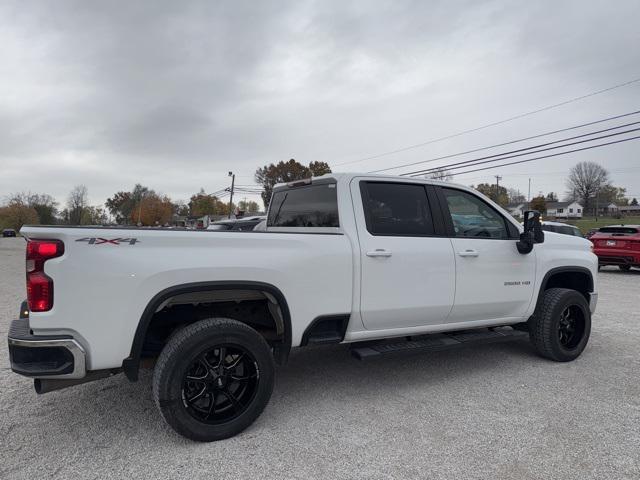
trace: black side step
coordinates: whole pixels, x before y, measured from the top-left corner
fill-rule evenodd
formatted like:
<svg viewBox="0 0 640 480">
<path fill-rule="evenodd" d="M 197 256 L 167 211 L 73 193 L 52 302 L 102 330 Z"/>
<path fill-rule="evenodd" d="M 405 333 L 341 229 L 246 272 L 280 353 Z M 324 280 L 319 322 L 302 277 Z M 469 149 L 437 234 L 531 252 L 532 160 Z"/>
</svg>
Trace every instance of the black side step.
<svg viewBox="0 0 640 480">
<path fill-rule="evenodd" d="M 472 345 L 495 343 L 528 338 L 528 332 L 520 331 L 506 327 L 497 329 L 480 329 L 468 330 L 437 334 L 418 336 L 399 341 L 384 341 L 355 343 L 351 348 L 352 355 L 360 360 L 384 356 L 393 356 L 454 349 Z"/>
</svg>

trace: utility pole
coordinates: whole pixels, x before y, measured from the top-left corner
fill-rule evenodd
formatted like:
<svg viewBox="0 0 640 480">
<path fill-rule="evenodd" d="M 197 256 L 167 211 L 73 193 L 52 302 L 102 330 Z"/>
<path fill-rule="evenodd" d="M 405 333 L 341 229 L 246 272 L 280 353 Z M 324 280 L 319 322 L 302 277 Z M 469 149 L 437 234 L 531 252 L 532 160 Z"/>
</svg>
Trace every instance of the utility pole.
<svg viewBox="0 0 640 480">
<path fill-rule="evenodd" d="M 496 191 L 495 202 L 498 203 L 499 203 L 499 182 L 502 178 L 501 176 L 497 175 L 495 175 L 496 181 Z"/>
<path fill-rule="evenodd" d="M 232 182 L 230 192 L 229 210 L 228 217 L 230 220 L 234 191 L 235 175 L 233 172 L 229 171 L 228 176 L 232 178 Z"/>
<path fill-rule="evenodd" d="M 528 208 L 532 208 L 530 206 L 531 199 L 530 195 L 531 191 L 531 178 L 529 178 L 528 181 L 528 194 L 527 198 Z"/>
</svg>

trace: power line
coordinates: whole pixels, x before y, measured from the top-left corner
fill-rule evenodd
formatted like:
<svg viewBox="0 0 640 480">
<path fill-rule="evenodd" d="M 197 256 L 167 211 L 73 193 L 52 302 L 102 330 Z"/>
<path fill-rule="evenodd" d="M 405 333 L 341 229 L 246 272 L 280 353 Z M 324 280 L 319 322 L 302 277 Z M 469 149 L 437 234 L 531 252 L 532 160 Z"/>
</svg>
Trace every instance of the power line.
<svg viewBox="0 0 640 480">
<path fill-rule="evenodd" d="M 489 166 L 457 173 L 459 175 L 501 167 L 529 162 L 542 159 L 554 157 L 571 153 L 588 150 L 592 149 L 611 145 L 625 142 L 633 140 L 640 138 L 640 136 L 632 137 L 613 141 L 596 145 L 589 146 L 571 150 L 565 152 L 561 152 L 533 158 L 529 159 L 521 160 L 498 165 L 493 165 Z"/>
<path fill-rule="evenodd" d="M 417 174 L 428 174 L 442 169 L 453 170 L 486 163 L 490 163 L 542 152 L 597 140 L 610 137 L 629 133 L 640 130 L 640 128 L 631 129 L 606 135 L 586 139 L 575 142 L 567 143 L 546 148 L 541 148 L 523 153 L 511 154 L 516 152 L 520 152 L 547 145 L 550 145 L 574 139 L 614 130 L 623 126 L 612 128 L 572 137 L 527 148 L 494 155 L 441 166 L 436 168 L 403 173 L 402 176 Z M 635 122 L 624 126 L 638 124 L 639 122 Z M 494 160 L 484 160 L 492 158 Z"/>
<path fill-rule="evenodd" d="M 437 138 L 423 142 L 374 155 L 350 161 L 335 164 L 334 167 L 375 159 L 421 147 L 438 142 L 458 137 L 466 134 L 471 133 L 519 119 L 556 108 L 578 101 L 604 93 L 636 83 L 640 81 L 640 77 L 628 81 L 583 95 L 566 100 L 562 102 L 547 106 L 511 117 L 470 129 L 464 130 L 457 133 Z"/>
<path fill-rule="evenodd" d="M 543 133 L 492 145 L 456 153 L 433 158 L 421 161 L 398 165 L 381 169 L 370 171 L 367 173 L 377 173 L 404 167 L 412 166 L 455 157 L 499 147 L 518 143 L 529 140 L 577 129 L 597 124 L 630 116 L 639 114 L 640 110 L 635 111 L 598 120 L 570 127 L 560 129 Z"/>
</svg>

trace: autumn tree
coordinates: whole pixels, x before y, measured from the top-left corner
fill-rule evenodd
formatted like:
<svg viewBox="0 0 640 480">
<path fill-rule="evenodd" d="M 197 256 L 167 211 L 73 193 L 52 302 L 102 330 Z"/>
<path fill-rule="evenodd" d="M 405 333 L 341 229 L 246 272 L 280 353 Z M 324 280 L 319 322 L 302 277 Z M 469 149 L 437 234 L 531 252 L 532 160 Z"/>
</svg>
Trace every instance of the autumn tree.
<svg viewBox="0 0 640 480">
<path fill-rule="evenodd" d="M 24 225 L 33 224 L 39 224 L 39 219 L 38 214 L 35 209 L 24 204 L 16 203 L 12 203 L 4 207 L 0 207 L 0 228 L 11 228 L 17 231 Z"/>
<path fill-rule="evenodd" d="M 311 162 L 307 167 L 293 159 L 286 162 L 282 161 L 276 164 L 270 164 L 256 170 L 255 175 L 255 181 L 264 188 L 261 196 L 266 209 L 268 207 L 274 187 L 277 183 L 285 183 L 312 177 L 313 176 L 320 176 L 331 172 L 329 165 L 325 162 Z"/>
<path fill-rule="evenodd" d="M 571 169 L 566 182 L 571 197 L 577 200 L 582 204 L 584 211 L 589 212 L 592 202 L 598 191 L 610 185 L 609 176 L 607 170 L 600 165 L 594 162 L 580 162 Z"/>
<path fill-rule="evenodd" d="M 214 195 L 208 194 L 201 188 L 200 192 L 192 196 L 189 202 L 189 207 L 190 215 L 194 216 L 215 215 L 227 215 L 236 208 L 233 204 L 231 206 Z"/>
<path fill-rule="evenodd" d="M 51 225 L 55 224 L 57 221 L 56 217 L 58 212 L 57 208 L 58 204 L 52 196 L 47 194 L 40 194 L 29 192 L 21 192 L 12 194 L 8 198 L 8 204 L 14 204 L 23 205 L 36 210 L 40 224 Z"/>
<path fill-rule="evenodd" d="M 173 204 L 168 196 L 164 195 L 159 195 L 150 190 L 142 199 L 138 208 L 131 213 L 131 218 L 132 222 L 139 223 L 146 226 L 163 225 L 171 221 L 173 213 Z"/>
<path fill-rule="evenodd" d="M 547 199 L 542 194 L 531 199 L 530 205 L 529 209 L 536 210 L 542 213 L 546 213 L 546 203 Z"/>
<path fill-rule="evenodd" d="M 497 190 L 495 184 L 481 183 L 475 187 L 471 186 L 481 193 L 487 196 L 500 205 L 504 206 L 509 203 L 509 197 L 507 189 L 503 186 L 499 186 Z"/>
<path fill-rule="evenodd" d="M 88 191 L 86 185 L 77 185 L 72 190 L 69 195 L 67 202 L 68 219 L 68 223 L 72 225 L 81 225 L 83 217 L 84 210 L 88 205 Z"/>
</svg>

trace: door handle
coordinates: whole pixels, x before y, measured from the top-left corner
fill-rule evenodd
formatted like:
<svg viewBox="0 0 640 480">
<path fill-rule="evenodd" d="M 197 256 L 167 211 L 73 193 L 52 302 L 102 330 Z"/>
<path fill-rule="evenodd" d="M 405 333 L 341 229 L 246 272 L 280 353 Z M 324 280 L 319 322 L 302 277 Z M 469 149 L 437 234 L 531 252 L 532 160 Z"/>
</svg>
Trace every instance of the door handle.
<svg viewBox="0 0 640 480">
<path fill-rule="evenodd" d="M 479 252 L 476 250 L 469 249 L 462 251 L 458 252 L 458 255 L 462 257 L 477 257 L 479 256 Z"/>
<path fill-rule="evenodd" d="M 377 249 L 375 250 L 366 252 L 367 257 L 390 257 L 392 256 L 392 252 L 390 250 L 382 249 Z"/>
</svg>

